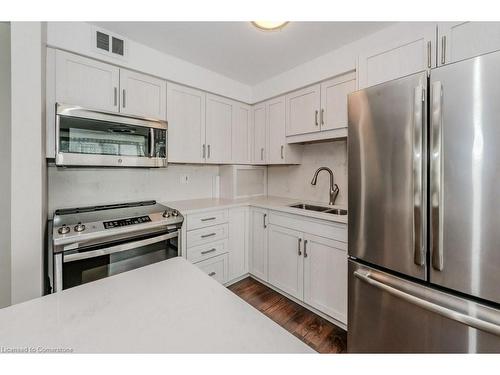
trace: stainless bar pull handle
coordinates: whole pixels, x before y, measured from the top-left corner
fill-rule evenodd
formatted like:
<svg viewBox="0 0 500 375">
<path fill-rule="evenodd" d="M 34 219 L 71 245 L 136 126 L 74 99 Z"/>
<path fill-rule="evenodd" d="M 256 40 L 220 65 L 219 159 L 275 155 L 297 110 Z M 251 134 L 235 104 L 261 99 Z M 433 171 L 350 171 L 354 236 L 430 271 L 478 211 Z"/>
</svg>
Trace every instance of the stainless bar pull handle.
<svg viewBox="0 0 500 375">
<path fill-rule="evenodd" d="M 427 44 L 427 67 L 430 68 L 431 68 L 432 64 L 432 55 L 431 50 L 432 52 L 432 46 L 431 41 L 428 41 Z"/>
<path fill-rule="evenodd" d="M 396 288 L 379 281 L 372 278 L 369 271 L 354 271 L 354 276 L 370 285 L 382 290 L 392 295 L 417 306 L 452 320 L 462 323 L 466 325 L 495 335 L 500 336 L 500 326 L 496 324 L 471 316 L 462 313 L 439 305 L 420 298 L 402 291 Z"/>
<path fill-rule="evenodd" d="M 414 103 L 413 126 L 413 194 L 414 198 L 413 217 L 413 231 L 414 253 L 414 263 L 420 266 L 424 266 L 424 256 L 425 252 L 423 235 L 424 221 L 424 216 L 423 175 L 423 139 L 425 90 L 421 85 L 414 89 Z"/>
<path fill-rule="evenodd" d="M 431 154 L 430 166 L 431 170 L 430 177 L 430 203 L 431 211 L 430 216 L 431 240 L 432 266 L 435 270 L 442 271 L 444 265 L 442 243 L 442 214 L 440 206 L 442 199 L 441 183 L 442 163 L 442 94 L 442 83 L 438 81 L 432 83 L 431 90 L 431 136 L 430 140 L 431 144 Z"/>
<path fill-rule="evenodd" d="M 204 251 L 201 251 L 202 256 L 203 255 L 211 253 L 216 251 L 216 248 L 212 248 L 212 249 Z"/>
<path fill-rule="evenodd" d="M 207 218 L 202 218 L 199 220 L 203 222 L 208 221 L 214 220 L 217 218 L 215 217 L 211 217 Z"/>
<path fill-rule="evenodd" d="M 302 254 L 301 250 L 301 246 L 302 238 L 298 238 L 298 256 L 301 256 Z"/>
<path fill-rule="evenodd" d="M 63 262 L 66 263 L 79 260 L 97 257 L 125 251 L 167 240 L 178 236 L 178 231 L 170 233 L 147 239 L 123 244 L 114 246 L 108 248 L 95 250 L 91 251 L 70 253 L 71 254 L 64 254 L 63 258 Z"/>
<path fill-rule="evenodd" d="M 117 106 L 118 105 L 117 101 L 118 97 L 117 99 L 118 95 L 118 91 L 117 87 L 114 87 L 114 106 Z"/>
<path fill-rule="evenodd" d="M 266 228 L 267 228 L 266 221 L 267 214 L 264 214 L 263 217 L 263 227 Z"/>
<path fill-rule="evenodd" d="M 155 130 L 154 128 L 150 128 L 149 135 L 149 157 L 154 157 L 155 145 Z"/>
<path fill-rule="evenodd" d="M 202 149 L 202 159 L 205 159 L 206 157 L 206 146 L 207 145 L 203 144 Z"/>
<path fill-rule="evenodd" d="M 206 238 L 211 237 L 216 235 L 216 233 L 214 232 L 212 233 L 201 235 L 201 238 Z"/>
<path fill-rule="evenodd" d="M 445 64 L 446 60 L 446 35 L 443 35 L 441 41 L 441 64 Z"/>
<path fill-rule="evenodd" d="M 281 159 L 284 159 L 284 145 L 281 145 Z"/>
<path fill-rule="evenodd" d="M 261 161 L 263 161 L 263 158 L 264 148 L 261 148 Z"/>
<path fill-rule="evenodd" d="M 320 125 L 318 123 L 318 112 L 320 111 L 316 110 L 315 111 L 315 124 L 316 126 Z"/>
<path fill-rule="evenodd" d="M 213 272 L 213 271 L 209 273 L 208 276 L 212 277 L 216 275 L 216 272 Z"/>
<path fill-rule="evenodd" d="M 320 120 L 321 125 L 323 126 L 324 124 L 324 109 L 321 109 Z"/>
<path fill-rule="evenodd" d="M 308 257 L 307 250 L 307 246 L 308 240 L 304 240 L 304 249 L 303 247 L 304 253 L 304 258 L 307 258 Z"/>
<path fill-rule="evenodd" d="M 210 144 L 208 144 L 207 149 L 208 150 L 207 154 L 207 158 L 210 159 L 211 155 L 211 148 Z"/>
<path fill-rule="evenodd" d="M 122 91 L 122 107 L 125 108 L 126 106 L 126 91 L 124 88 Z"/>
</svg>

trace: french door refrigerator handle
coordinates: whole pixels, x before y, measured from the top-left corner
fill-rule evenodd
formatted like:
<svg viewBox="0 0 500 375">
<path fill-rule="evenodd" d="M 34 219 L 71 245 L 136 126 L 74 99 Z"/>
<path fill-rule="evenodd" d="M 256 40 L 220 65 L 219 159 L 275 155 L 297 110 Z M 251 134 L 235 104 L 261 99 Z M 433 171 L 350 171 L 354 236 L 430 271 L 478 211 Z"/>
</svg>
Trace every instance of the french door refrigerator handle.
<svg viewBox="0 0 500 375">
<path fill-rule="evenodd" d="M 466 325 L 495 335 L 500 336 L 500 325 L 493 323 L 471 316 L 462 313 L 440 305 L 428 301 L 407 293 L 396 288 L 379 281 L 372 278 L 369 271 L 354 271 L 354 276 L 370 285 L 382 290 L 392 295 L 417 306 L 424 309 L 440 315 L 446 318 L 462 323 Z"/>
<path fill-rule="evenodd" d="M 413 144 L 413 194 L 414 198 L 413 217 L 413 232 L 414 254 L 414 263 L 420 266 L 424 266 L 425 261 L 423 231 L 424 225 L 423 203 L 424 205 L 423 192 L 423 135 L 424 117 L 425 91 L 422 85 L 418 85 L 414 90 Z"/>
<path fill-rule="evenodd" d="M 430 180 L 431 216 L 430 218 L 431 240 L 432 266 L 435 270 L 442 271 L 444 266 L 442 239 L 442 212 L 441 208 L 442 196 L 441 176 L 442 172 L 442 97 L 443 94 L 442 85 L 440 81 L 432 82 L 431 91 L 431 144 L 430 157 L 431 171 Z"/>
</svg>

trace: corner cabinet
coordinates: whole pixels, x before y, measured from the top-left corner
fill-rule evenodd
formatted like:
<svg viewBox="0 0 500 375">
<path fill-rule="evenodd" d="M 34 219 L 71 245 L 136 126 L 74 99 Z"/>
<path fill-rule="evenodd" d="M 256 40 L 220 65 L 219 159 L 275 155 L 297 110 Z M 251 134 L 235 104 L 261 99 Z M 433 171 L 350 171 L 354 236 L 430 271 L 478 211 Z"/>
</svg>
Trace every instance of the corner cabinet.
<svg viewBox="0 0 500 375">
<path fill-rule="evenodd" d="M 234 118 L 232 124 L 232 163 L 247 164 L 251 163 L 252 159 L 251 137 L 252 131 L 252 110 L 251 106 L 238 102 L 234 102 Z"/>
<path fill-rule="evenodd" d="M 250 253 L 249 272 L 264 281 L 268 281 L 268 210 L 256 208 L 251 208 L 250 213 Z"/>
<path fill-rule="evenodd" d="M 253 143 L 252 147 L 253 151 L 252 156 L 252 162 L 255 164 L 267 164 L 267 142 L 268 138 L 267 117 L 267 109 L 265 103 L 259 103 L 261 104 L 254 105 L 252 109 L 253 113 L 253 118 L 254 122 L 253 127 Z"/>
</svg>

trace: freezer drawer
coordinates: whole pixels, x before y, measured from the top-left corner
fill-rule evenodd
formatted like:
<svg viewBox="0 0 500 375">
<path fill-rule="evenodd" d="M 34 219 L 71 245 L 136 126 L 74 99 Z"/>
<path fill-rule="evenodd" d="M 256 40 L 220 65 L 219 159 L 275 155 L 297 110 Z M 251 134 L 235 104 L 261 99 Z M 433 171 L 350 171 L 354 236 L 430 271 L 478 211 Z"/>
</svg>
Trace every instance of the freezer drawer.
<svg viewBox="0 0 500 375">
<path fill-rule="evenodd" d="M 348 298 L 348 353 L 427 353 L 500 352 L 500 311 L 472 301 L 456 297 L 419 284 L 402 279 L 349 260 Z"/>
</svg>

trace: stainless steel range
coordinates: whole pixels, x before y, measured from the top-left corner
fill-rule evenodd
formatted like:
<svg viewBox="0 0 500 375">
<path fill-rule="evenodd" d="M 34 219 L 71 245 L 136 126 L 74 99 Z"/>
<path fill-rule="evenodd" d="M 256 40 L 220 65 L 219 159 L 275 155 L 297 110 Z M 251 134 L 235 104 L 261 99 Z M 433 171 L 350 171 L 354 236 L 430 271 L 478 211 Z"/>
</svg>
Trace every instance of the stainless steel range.
<svg viewBox="0 0 500 375">
<path fill-rule="evenodd" d="M 159 204 L 152 200 L 139 202 L 55 210 L 52 227 L 52 265 L 49 273 L 52 277 L 52 291 L 56 292 L 72 287 L 174 257 L 179 255 L 180 230 L 184 217 L 176 210 Z"/>
</svg>

